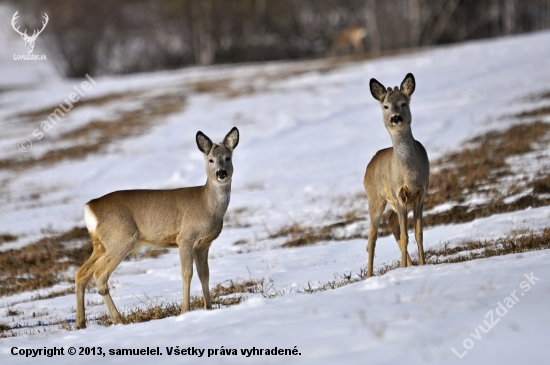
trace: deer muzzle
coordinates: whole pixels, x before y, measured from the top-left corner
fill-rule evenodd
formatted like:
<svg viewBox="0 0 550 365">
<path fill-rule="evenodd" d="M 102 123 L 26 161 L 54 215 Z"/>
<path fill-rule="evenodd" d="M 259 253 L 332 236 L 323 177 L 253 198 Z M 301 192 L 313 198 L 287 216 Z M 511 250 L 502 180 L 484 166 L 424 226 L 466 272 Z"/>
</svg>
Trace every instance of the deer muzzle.
<svg viewBox="0 0 550 365">
<path fill-rule="evenodd" d="M 404 121 L 401 115 L 397 114 L 398 115 L 394 115 L 390 118 L 390 122 L 393 124 L 398 124 Z"/>
</svg>

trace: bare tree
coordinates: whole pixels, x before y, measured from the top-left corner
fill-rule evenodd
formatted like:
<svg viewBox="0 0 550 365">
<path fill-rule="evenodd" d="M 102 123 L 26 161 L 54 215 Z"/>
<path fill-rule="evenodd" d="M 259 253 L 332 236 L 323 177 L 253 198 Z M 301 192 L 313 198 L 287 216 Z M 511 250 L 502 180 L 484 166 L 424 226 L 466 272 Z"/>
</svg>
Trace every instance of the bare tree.
<svg viewBox="0 0 550 365">
<path fill-rule="evenodd" d="M 368 35 L 370 40 L 371 48 L 371 52 L 375 55 L 380 53 L 381 49 L 381 41 L 380 34 L 377 21 L 376 10 L 376 0 L 367 0 L 367 4 L 365 9 L 367 17 L 367 27 Z"/>
<path fill-rule="evenodd" d="M 47 28 L 40 37 L 47 42 L 52 56 L 61 72 L 70 77 L 104 73 L 123 73 L 172 68 L 195 64 L 204 65 L 216 63 L 259 61 L 326 56 L 340 34 L 351 27 L 365 27 L 368 33 L 364 41 L 368 52 L 375 55 L 387 50 L 456 42 L 471 39 L 511 34 L 550 28 L 550 0 L 330 0 L 91 0 L 78 0 L 64 1 L 62 6 L 55 0 L 5 0 L 22 13 L 21 26 L 40 27 L 40 16 L 47 12 L 50 20 Z"/>
<path fill-rule="evenodd" d="M 212 64 L 214 60 L 215 52 L 212 28 L 213 4 L 213 0 L 197 0 L 191 1 L 193 40 L 193 50 L 196 63 L 200 65 L 207 65 Z"/>
</svg>

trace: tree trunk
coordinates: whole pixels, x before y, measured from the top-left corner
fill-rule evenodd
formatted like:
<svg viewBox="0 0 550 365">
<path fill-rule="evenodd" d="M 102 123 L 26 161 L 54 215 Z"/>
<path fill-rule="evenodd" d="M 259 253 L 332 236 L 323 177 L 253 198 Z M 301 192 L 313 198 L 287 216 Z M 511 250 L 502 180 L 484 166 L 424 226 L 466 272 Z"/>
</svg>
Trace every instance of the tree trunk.
<svg viewBox="0 0 550 365">
<path fill-rule="evenodd" d="M 368 34 L 370 39 L 371 49 L 371 53 L 375 55 L 379 54 L 381 50 L 381 40 L 378 26 L 376 18 L 376 0 L 367 0 L 366 13 Z"/>
<path fill-rule="evenodd" d="M 193 48 L 195 63 L 199 65 L 208 65 L 213 64 L 215 53 L 213 37 L 212 20 L 213 13 L 212 8 L 212 0 L 191 0 L 192 21 L 193 43 Z"/>
</svg>

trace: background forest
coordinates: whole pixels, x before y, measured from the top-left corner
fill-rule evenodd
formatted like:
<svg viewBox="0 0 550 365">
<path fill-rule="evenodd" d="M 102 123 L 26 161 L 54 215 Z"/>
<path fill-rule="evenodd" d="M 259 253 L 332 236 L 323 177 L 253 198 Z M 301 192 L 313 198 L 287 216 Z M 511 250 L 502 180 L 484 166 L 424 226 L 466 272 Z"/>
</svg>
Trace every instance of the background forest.
<svg viewBox="0 0 550 365">
<path fill-rule="evenodd" d="M 116 74 L 178 68 L 183 66 L 290 59 L 316 58 L 330 55 L 336 41 L 343 31 L 353 26 L 363 27 L 367 35 L 362 40 L 361 53 L 372 56 L 397 50 L 526 32 L 550 28 L 550 0 L 544 0 L 271 0 L 167 0 L 163 1 L 143 0 L 33 0 L 8 2 L 25 14 L 20 20 L 24 27 L 39 28 L 42 14 L 46 12 L 50 19 L 47 30 L 42 36 L 60 72 L 67 77 L 78 77 L 87 74 Z"/>
</svg>

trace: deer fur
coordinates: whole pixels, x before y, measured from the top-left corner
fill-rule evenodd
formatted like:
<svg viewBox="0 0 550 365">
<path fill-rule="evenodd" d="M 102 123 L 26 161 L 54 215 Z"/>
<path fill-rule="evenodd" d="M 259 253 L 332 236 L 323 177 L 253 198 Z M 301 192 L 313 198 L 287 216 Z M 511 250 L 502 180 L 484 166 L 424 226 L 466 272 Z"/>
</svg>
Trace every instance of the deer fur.
<svg viewBox="0 0 550 365">
<path fill-rule="evenodd" d="M 378 229 L 385 208 L 388 202 L 393 210 L 389 218 L 389 222 L 394 236 L 402 253 L 401 258 L 402 267 L 412 266 L 412 262 L 407 251 L 408 240 L 407 225 L 408 208 L 412 209 L 420 265 L 424 265 L 425 261 L 423 247 L 423 228 L 422 215 L 424 198 L 428 189 L 429 179 L 429 162 L 427 154 L 422 144 L 413 138 L 411 127 L 412 120 L 410 108 L 410 100 L 415 88 L 415 78 L 410 72 L 402 82 L 399 88 L 386 88 L 374 78 L 370 80 L 370 90 L 372 95 L 381 105 L 384 124 L 390 135 L 393 147 L 378 151 L 367 166 L 364 178 L 364 187 L 367 195 L 370 220 L 370 228 L 367 249 L 369 256 L 368 260 L 367 277 L 373 276 L 373 262 Z"/>
<path fill-rule="evenodd" d="M 359 26 L 353 26 L 342 30 L 335 39 L 331 47 L 330 56 L 350 55 L 362 53 L 364 49 L 363 44 L 363 39 L 367 36 L 367 32 L 365 27 Z"/>
<path fill-rule="evenodd" d="M 208 251 L 213 240 L 217 238 L 222 230 L 224 216 L 229 204 L 233 171 L 232 154 L 239 141 L 239 131 L 234 127 L 226 136 L 221 144 L 215 144 L 205 135 L 199 131 L 196 136 L 196 142 L 199 149 L 205 155 L 207 180 L 205 185 L 171 190 L 137 190 L 117 191 L 87 202 L 84 211 L 85 221 L 93 242 L 93 251 L 91 256 L 76 273 L 76 328 L 86 328 L 84 293 L 86 286 L 93 275 L 98 291 L 103 298 L 114 324 L 123 323 L 122 319 L 109 293 L 107 281 L 114 270 L 129 253 L 137 251 L 141 245 L 157 247 L 179 247 L 183 285 L 182 313 L 190 310 L 190 288 L 194 260 L 203 291 L 205 309 L 211 309 L 209 282 Z"/>
</svg>

